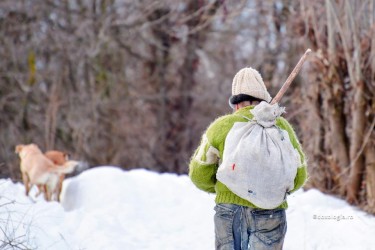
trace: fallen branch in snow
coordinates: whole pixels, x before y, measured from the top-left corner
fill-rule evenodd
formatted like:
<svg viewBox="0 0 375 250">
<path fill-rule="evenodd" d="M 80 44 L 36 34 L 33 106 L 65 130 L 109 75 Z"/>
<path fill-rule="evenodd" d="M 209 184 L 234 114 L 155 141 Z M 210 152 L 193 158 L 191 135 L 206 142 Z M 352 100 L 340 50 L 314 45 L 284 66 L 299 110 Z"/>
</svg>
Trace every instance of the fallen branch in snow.
<svg viewBox="0 0 375 250">
<path fill-rule="evenodd" d="M 2 195 L 0 197 L 0 249 L 8 250 L 27 250 L 38 249 L 31 240 L 31 236 L 30 231 L 32 225 L 24 221 L 24 217 L 28 214 L 20 213 L 14 206 L 21 203 L 16 202 L 16 200 L 12 198 L 8 198 Z"/>
</svg>

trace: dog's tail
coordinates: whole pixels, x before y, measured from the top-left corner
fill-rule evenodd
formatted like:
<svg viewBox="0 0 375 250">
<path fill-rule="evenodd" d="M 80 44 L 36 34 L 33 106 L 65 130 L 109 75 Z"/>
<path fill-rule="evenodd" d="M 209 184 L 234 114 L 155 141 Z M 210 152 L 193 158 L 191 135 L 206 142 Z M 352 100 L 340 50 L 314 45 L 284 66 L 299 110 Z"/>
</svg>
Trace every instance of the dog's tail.
<svg viewBox="0 0 375 250">
<path fill-rule="evenodd" d="M 61 165 L 55 165 L 53 169 L 50 170 L 58 174 L 67 174 L 72 173 L 79 164 L 79 162 L 77 161 L 70 160 Z"/>
</svg>

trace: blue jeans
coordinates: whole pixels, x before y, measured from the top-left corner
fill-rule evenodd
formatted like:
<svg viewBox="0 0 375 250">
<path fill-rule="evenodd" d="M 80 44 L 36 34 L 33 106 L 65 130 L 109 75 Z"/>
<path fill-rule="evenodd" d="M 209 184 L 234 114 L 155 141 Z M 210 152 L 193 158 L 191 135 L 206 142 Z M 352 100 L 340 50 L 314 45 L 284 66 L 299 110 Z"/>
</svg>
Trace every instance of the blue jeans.
<svg viewBox="0 0 375 250">
<path fill-rule="evenodd" d="M 285 235 L 287 228 L 285 209 L 262 210 L 231 204 L 216 204 L 215 209 L 216 213 L 214 217 L 215 229 L 215 245 L 217 250 L 271 250 L 282 249 Z"/>
</svg>

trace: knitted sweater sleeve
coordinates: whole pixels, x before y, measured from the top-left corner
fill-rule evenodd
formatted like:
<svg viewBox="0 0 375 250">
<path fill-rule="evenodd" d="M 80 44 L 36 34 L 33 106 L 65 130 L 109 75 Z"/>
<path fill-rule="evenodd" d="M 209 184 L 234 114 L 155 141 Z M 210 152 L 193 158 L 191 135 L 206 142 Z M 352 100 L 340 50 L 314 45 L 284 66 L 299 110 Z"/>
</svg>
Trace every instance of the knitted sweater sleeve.
<svg viewBox="0 0 375 250">
<path fill-rule="evenodd" d="M 223 150 L 225 138 L 230 128 L 230 126 L 233 122 L 231 120 L 229 116 L 223 116 L 214 121 L 208 128 L 203 135 L 199 146 L 192 157 L 189 166 L 189 174 L 190 178 L 195 185 L 200 189 L 207 192 L 215 193 L 216 175 L 217 170 L 219 166 L 219 162 L 222 157 Z"/>
<path fill-rule="evenodd" d="M 200 189 L 207 192 L 215 193 L 216 176 L 216 172 L 218 167 L 219 155 L 218 150 L 211 145 L 207 137 L 206 132 L 202 137 L 201 142 L 199 146 L 196 150 L 190 162 L 189 167 L 189 174 L 190 178 L 195 185 Z"/>
<path fill-rule="evenodd" d="M 301 159 L 300 165 L 297 170 L 297 173 L 294 182 L 294 188 L 289 192 L 291 193 L 297 190 L 302 187 L 305 183 L 308 177 L 307 166 L 305 155 L 302 149 L 300 142 L 299 142 L 294 130 L 287 120 L 281 117 L 277 120 L 277 125 L 282 129 L 286 130 L 288 133 L 291 142 L 293 146 L 298 152 L 300 156 L 300 161 Z"/>
</svg>

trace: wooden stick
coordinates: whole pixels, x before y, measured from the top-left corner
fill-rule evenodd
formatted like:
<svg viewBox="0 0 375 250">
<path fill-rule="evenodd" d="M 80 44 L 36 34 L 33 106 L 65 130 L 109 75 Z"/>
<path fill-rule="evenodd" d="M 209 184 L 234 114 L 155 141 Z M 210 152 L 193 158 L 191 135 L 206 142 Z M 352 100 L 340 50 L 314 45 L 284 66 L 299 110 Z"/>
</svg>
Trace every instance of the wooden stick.
<svg viewBox="0 0 375 250">
<path fill-rule="evenodd" d="M 299 61 L 287 79 L 275 97 L 272 99 L 271 104 L 273 104 L 278 103 L 285 93 L 290 86 L 292 82 L 296 76 L 299 72 L 302 66 L 308 55 L 311 51 L 311 49 L 307 49 L 304 54 Z"/>
</svg>

